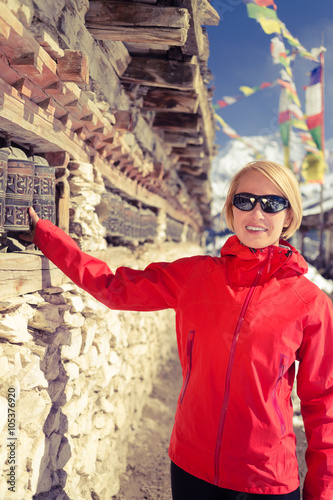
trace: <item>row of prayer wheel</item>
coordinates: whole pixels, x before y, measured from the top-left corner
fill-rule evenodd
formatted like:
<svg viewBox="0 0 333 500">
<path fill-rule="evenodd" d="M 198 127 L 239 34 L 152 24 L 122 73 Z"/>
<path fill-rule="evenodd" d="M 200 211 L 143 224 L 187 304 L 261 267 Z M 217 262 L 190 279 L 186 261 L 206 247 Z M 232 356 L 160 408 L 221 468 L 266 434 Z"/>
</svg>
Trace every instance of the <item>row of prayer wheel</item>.
<svg viewBox="0 0 333 500">
<path fill-rule="evenodd" d="M 28 209 L 32 205 L 39 217 L 50 220 L 55 224 L 55 169 L 49 166 L 47 161 L 43 158 L 38 156 L 27 157 L 23 151 L 18 148 L 10 147 L 0 148 L 0 233 L 11 231 L 25 232 L 30 229 Z"/>
<path fill-rule="evenodd" d="M 103 224 L 107 231 L 107 235 L 113 237 L 118 237 L 131 240 L 144 241 L 148 239 L 153 239 L 156 237 L 157 227 L 157 218 L 155 213 L 148 209 L 139 209 L 131 205 L 116 194 L 109 192 L 107 192 L 102 194 L 102 199 L 108 207 L 108 216 L 103 220 Z"/>
</svg>

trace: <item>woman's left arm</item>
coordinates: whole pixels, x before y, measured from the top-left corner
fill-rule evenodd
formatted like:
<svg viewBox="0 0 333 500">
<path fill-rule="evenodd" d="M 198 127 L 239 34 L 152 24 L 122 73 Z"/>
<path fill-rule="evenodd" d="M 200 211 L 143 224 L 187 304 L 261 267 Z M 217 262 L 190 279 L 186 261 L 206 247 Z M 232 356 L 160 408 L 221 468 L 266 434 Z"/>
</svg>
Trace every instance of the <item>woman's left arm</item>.
<svg viewBox="0 0 333 500">
<path fill-rule="evenodd" d="M 297 391 L 301 401 L 301 410 L 303 418 L 308 446 L 305 457 L 308 469 L 304 485 L 304 500 L 333 500 L 333 311 L 332 302 L 324 293 L 320 293 L 315 308 L 318 313 L 314 315 L 312 321 L 305 326 L 303 342 L 298 352 L 300 363 L 297 378 Z"/>
</svg>

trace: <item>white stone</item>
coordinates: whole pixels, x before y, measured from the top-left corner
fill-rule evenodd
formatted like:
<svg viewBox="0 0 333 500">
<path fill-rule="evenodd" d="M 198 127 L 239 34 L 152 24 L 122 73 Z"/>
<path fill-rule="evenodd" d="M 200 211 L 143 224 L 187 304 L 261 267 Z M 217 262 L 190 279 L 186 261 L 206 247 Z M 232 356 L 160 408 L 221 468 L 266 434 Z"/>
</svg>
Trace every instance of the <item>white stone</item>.
<svg viewBox="0 0 333 500">
<path fill-rule="evenodd" d="M 74 380 L 79 376 L 79 369 L 78 365 L 70 361 L 70 362 L 64 364 L 65 370 L 69 378 L 69 381 Z"/>
<path fill-rule="evenodd" d="M 0 379 L 4 377 L 8 372 L 9 370 L 9 365 L 8 360 L 6 356 L 1 356 L 0 359 Z"/>
<path fill-rule="evenodd" d="M 89 350 L 89 352 L 85 354 L 81 355 L 73 360 L 80 368 L 81 371 L 86 371 L 90 368 L 92 369 L 97 368 L 98 354 L 97 350 L 95 346 L 92 346 Z"/>
<path fill-rule="evenodd" d="M 96 321 L 91 318 L 86 318 L 84 325 L 82 327 L 82 332 L 81 330 L 82 337 L 82 341 L 81 354 L 86 354 L 89 350 L 92 345 L 98 325 Z"/>
<path fill-rule="evenodd" d="M 23 299 L 30 305 L 39 305 L 45 302 L 44 298 L 38 293 L 37 292 L 35 293 L 31 293 L 23 295 L 22 298 Z"/>
<path fill-rule="evenodd" d="M 22 391 L 18 399 L 16 404 L 17 414 L 19 417 L 19 425 L 23 428 L 30 424 L 34 424 L 35 428 L 40 430 L 44 423 L 50 408 L 50 400 L 45 390 L 43 394 L 34 390 L 30 390 L 28 391 Z"/>
<path fill-rule="evenodd" d="M 73 398 L 67 403 L 64 405 L 63 409 L 63 413 L 67 416 L 69 421 L 70 426 L 72 422 L 76 420 L 79 415 L 85 411 L 88 405 L 89 399 L 89 393 L 90 392 L 86 391 L 82 393 L 81 397 Z"/>
<path fill-rule="evenodd" d="M 98 403 L 102 410 L 107 413 L 110 413 L 114 411 L 114 405 L 104 396 L 103 396 L 100 398 Z"/>
<path fill-rule="evenodd" d="M 0 304 L 0 312 L 6 311 L 8 312 L 11 310 L 9 309 L 18 308 L 16 307 L 24 303 L 26 301 L 21 297 L 11 297 L 13 298 L 8 298 L 4 301 L 1 301 Z"/>
<path fill-rule="evenodd" d="M 8 403 L 7 399 L 2 396 L 0 396 L 0 435 L 7 422 L 7 417 Z"/>
<path fill-rule="evenodd" d="M 50 471 L 46 468 L 47 462 L 42 461 L 45 451 L 47 445 L 47 452 L 49 448 L 48 444 L 45 440 L 45 434 L 40 433 L 36 440 L 32 456 L 31 463 L 32 474 L 31 481 L 31 485 L 32 491 L 38 494 L 49 490 L 52 485 L 52 481 L 50 475 Z"/>
<path fill-rule="evenodd" d="M 117 366 L 118 368 L 121 364 L 121 360 L 118 354 L 113 350 L 110 353 L 109 358 L 109 362 L 113 365 Z"/>
<path fill-rule="evenodd" d="M 120 429 L 124 426 L 126 421 L 127 415 L 126 409 L 124 404 L 123 401 L 119 400 L 116 404 L 115 409 L 115 422 L 118 428 L 119 429 Z"/>
<path fill-rule="evenodd" d="M 7 340 L 12 343 L 22 343 L 29 342 L 33 338 L 31 334 L 28 333 L 27 325 L 27 321 L 25 317 L 17 310 L 13 313 L 10 313 L 6 315 L 1 315 L 0 320 L 0 338 Z"/>
<path fill-rule="evenodd" d="M 69 293 L 65 295 L 66 298 L 68 303 L 71 305 L 71 312 L 74 313 L 82 312 L 84 308 L 84 304 L 81 297 L 79 296 L 77 296 L 71 293 Z"/>
<path fill-rule="evenodd" d="M 95 413 L 93 417 L 93 424 L 96 429 L 103 429 L 106 425 L 106 418 L 107 418 L 104 412 L 102 411 Z"/>
<path fill-rule="evenodd" d="M 63 319 L 64 323 L 68 326 L 73 327 L 71 328 L 81 327 L 84 323 L 85 319 L 83 315 L 79 313 L 76 313 L 72 314 L 68 311 L 65 311 Z"/>
<path fill-rule="evenodd" d="M 70 331 L 70 344 L 61 346 L 61 355 L 63 360 L 70 360 L 79 356 L 82 342 L 81 331 L 79 328 L 72 328 Z"/>
<path fill-rule="evenodd" d="M 35 387 L 44 387 L 44 388 L 48 387 L 48 383 L 43 373 L 40 368 L 40 358 L 35 358 L 32 362 L 25 367 L 19 374 L 19 378 L 20 384 L 22 390 L 29 390 Z"/>
<path fill-rule="evenodd" d="M 88 440 L 84 447 L 85 452 L 82 456 L 82 467 L 79 469 L 81 473 L 86 474 L 94 474 L 96 466 L 96 462 L 98 443 L 98 436 L 95 432 L 88 436 Z"/>
</svg>

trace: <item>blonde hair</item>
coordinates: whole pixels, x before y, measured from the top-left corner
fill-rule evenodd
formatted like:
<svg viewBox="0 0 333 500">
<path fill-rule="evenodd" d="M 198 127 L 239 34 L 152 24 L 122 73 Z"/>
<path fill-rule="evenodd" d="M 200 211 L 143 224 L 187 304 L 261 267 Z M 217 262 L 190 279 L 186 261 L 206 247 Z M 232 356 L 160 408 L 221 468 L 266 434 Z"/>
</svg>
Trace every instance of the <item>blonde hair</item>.
<svg viewBox="0 0 333 500">
<path fill-rule="evenodd" d="M 302 202 L 297 179 L 291 171 L 286 167 L 277 163 L 268 161 L 252 161 L 244 166 L 232 179 L 229 188 L 224 206 L 222 210 L 222 225 L 224 216 L 226 224 L 229 229 L 234 232 L 234 222 L 232 200 L 238 188 L 241 178 L 246 175 L 249 171 L 255 171 L 260 173 L 270 180 L 281 192 L 285 198 L 290 202 L 290 212 L 292 219 L 288 227 L 284 228 L 280 237 L 286 239 L 291 237 L 301 225 L 302 215 Z"/>
</svg>

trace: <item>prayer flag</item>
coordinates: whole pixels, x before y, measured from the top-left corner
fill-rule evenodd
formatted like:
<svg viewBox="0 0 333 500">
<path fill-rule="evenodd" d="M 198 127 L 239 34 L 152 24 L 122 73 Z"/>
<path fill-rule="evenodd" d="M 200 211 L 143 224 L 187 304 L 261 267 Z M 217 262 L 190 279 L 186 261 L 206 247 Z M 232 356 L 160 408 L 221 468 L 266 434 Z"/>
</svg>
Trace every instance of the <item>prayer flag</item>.
<svg viewBox="0 0 333 500">
<path fill-rule="evenodd" d="M 316 182 L 322 184 L 324 183 L 324 176 L 326 168 L 326 163 L 322 151 L 318 154 L 312 153 L 307 154 L 304 159 L 301 170 L 302 175 L 306 182 Z"/>
<path fill-rule="evenodd" d="M 279 104 L 279 109 L 278 120 L 281 137 L 282 142 L 285 147 L 289 146 L 290 127 L 291 123 L 290 122 L 289 99 L 289 95 L 286 89 L 283 86 L 281 89 Z"/>
<path fill-rule="evenodd" d="M 320 65 L 315 68 L 311 72 L 309 85 L 305 89 L 305 111 L 307 124 L 313 139 L 320 150 L 322 150 L 322 134 L 324 113 L 323 108 L 323 99 L 322 76 L 322 66 Z"/>
<path fill-rule="evenodd" d="M 277 7 L 273 0 L 254 0 L 257 5 L 262 6 L 268 7 L 269 6 L 273 6 L 276 11 Z"/>
<path fill-rule="evenodd" d="M 244 96 L 247 96 L 252 95 L 256 90 L 250 87 L 246 86 L 242 86 L 238 88 L 246 95 Z"/>
</svg>

